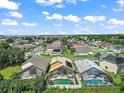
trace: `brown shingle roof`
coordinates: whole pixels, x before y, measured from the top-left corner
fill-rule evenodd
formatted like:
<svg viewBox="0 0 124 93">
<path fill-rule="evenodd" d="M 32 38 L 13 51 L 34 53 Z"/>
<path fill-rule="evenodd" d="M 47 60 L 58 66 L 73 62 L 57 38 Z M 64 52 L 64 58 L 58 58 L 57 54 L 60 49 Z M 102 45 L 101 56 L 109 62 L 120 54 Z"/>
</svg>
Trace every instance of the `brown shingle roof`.
<svg viewBox="0 0 124 93">
<path fill-rule="evenodd" d="M 98 42 L 97 45 L 100 46 L 104 46 L 102 47 L 108 46 L 113 44 L 109 42 Z"/>
<path fill-rule="evenodd" d="M 86 45 L 78 43 L 74 43 L 72 46 L 74 47 L 72 48 L 79 48 L 88 47 Z"/>
</svg>

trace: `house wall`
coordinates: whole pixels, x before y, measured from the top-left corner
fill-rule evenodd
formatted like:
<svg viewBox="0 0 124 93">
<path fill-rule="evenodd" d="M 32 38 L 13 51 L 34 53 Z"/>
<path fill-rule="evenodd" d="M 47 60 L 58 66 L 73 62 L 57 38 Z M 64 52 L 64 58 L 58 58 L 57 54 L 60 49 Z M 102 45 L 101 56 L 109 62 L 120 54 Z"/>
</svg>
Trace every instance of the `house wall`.
<svg viewBox="0 0 124 93">
<path fill-rule="evenodd" d="M 118 67 L 118 71 L 120 71 L 124 72 L 124 62 L 123 64 L 119 64 Z"/>
<path fill-rule="evenodd" d="M 70 70 L 71 69 L 66 68 L 63 66 L 62 66 L 57 69 L 51 72 L 51 74 L 50 78 L 57 77 L 57 76 L 70 75 L 74 75 L 74 71 Z"/>
<path fill-rule="evenodd" d="M 22 69 L 25 69 L 33 65 L 33 64 L 29 62 L 27 63 L 22 65 Z"/>
<path fill-rule="evenodd" d="M 48 85 L 48 88 L 58 88 L 59 87 L 61 89 L 65 88 L 68 89 L 78 89 L 82 87 L 81 83 L 79 86 L 79 84 L 77 85 Z"/>
<path fill-rule="evenodd" d="M 96 80 L 100 81 L 101 79 L 101 83 L 99 83 L 100 85 L 103 84 L 110 84 L 111 82 L 110 78 L 105 74 L 106 73 L 98 69 L 94 68 L 90 69 L 83 73 L 81 73 L 81 75 L 84 81 L 90 80 L 94 82 L 94 80 L 98 81 Z M 95 84 L 96 83 L 93 84 L 94 86 Z M 98 84 L 96 84 L 96 85 L 97 85 Z"/>
<path fill-rule="evenodd" d="M 39 69 L 33 67 L 31 67 L 20 73 L 20 77 L 21 79 L 31 79 L 31 78 L 35 78 L 36 76 L 39 76 L 43 74 L 43 71 Z M 32 71 L 34 71 L 32 72 Z M 33 72 L 35 72 L 33 73 Z"/>
<path fill-rule="evenodd" d="M 101 63 L 100 61 L 100 67 L 105 70 L 111 72 L 113 72 L 115 75 L 117 72 L 118 68 L 116 64 L 112 64 L 112 63 L 106 61 L 102 61 Z"/>
<path fill-rule="evenodd" d="M 47 48 L 46 53 L 52 53 L 53 51 L 53 49 L 48 49 Z"/>
</svg>

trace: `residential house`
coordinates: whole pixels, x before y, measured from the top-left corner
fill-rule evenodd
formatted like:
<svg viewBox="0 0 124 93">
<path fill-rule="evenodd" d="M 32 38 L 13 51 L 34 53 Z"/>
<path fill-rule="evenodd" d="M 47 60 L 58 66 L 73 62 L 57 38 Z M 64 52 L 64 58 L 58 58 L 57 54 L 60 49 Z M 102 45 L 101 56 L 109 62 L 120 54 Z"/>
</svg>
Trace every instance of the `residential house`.
<svg viewBox="0 0 124 93">
<path fill-rule="evenodd" d="M 56 54 L 54 55 L 62 54 L 63 51 L 62 46 L 62 42 L 58 40 L 59 41 L 55 41 L 47 47 L 46 53 L 49 54 Z"/>
<path fill-rule="evenodd" d="M 36 46 L 32 44 L 18 44 L 13 46 L 21 49 L 28 48 L 32 48 Z"/>
<path fill-rule="evenodd" d="M 122 52 L 124 52 L 124 45 L 123 48 L 118 49 Z"/>
<path fill-rule="evenodd" d="M 6 41 L 6 39 L 2 38 L 0 38 L 0 41 Z"/>
<path fill-rule="evenodd" d="M 78 81 L 77 78 L 77 77 L 72 61 L 69 59 L 67 59 L 63 57 L 55 57 L 57 58 L 53 58 L 50 64 L 50 74 L 48 84 L 50 85 L 47 87 L 53 87 L 68 88 L 81 88 L 81 86 Z"/>
<path fill-rule="evenodd" d="M 94 63 L 96 62 L 92 62 L 94 61 L 87 59 L 83 59 L 85 60 L 79 60 L 75 61 L 75 63 L 80 74 L 82 78 L 82 79 L 86 85 L 106 85 L 107 83 L 107 85 L 111 84 L 111 79 L 106 75 L 105 71 L 104 71 L 99 67 Z"/>
<path fill-rule="evenodd" d="M 42 45 L 44 42 L 44 40 L 40 39 L 39 40 L 35 40 L 35 42 L 33 42 L 33 44 L 38 45 Z"/>
<path fill-rule="evenodd" d="M 21 38 L 17 38 L 16 40 L 15 38 L 14 45 L 21 44 L 29 44 L 31 42 L 28 40 L 24 40 Z"/>
<path fill-rule="evenodd" d="M 119 57 L 111 55 L 106 56 L 108 57 L 103 58 L 103 59 L 100 63 L 100 67 L 107 71 L 111 72 L 115 74 L 121 71 L 124 71 L 124 58 L 122 57 L 117 56 Z"/>
<path fill-rule="evenodd" d="M 29 79 L 34 78 L 38 76 L 45 75 L 46 72 L 49 64 L 49 61 L 45 59 L 37 57 L 33 57 L 31 58 L 22 64 L 22 70 L 23 71 L 19 72 L 19 77 L 22 79 Z"/>
<path fill-rule="evenodd" d="M 85 54 L 89 54 L 91 50 L 90 50 L 89 46 L 85 45 L 86 44 L 77 43 L 73 43 L 71 49 L 72 53 L 74 54 L 81 55 Z"/>
<path fill-rule="evenodd" d="M 71 40 L 69 41 L 71 45 L 72 44 L 78 43 L 82 44 L 85 43 L 81 40 Z"/>
<path fill-rule="evenodd" d="M 112 44 L 113 43 L 103 41 L 99 41 L 94 43 L 96 44 L 94 45 L 101 47 L 106 48 L 111 46 Z"/>
</svg>

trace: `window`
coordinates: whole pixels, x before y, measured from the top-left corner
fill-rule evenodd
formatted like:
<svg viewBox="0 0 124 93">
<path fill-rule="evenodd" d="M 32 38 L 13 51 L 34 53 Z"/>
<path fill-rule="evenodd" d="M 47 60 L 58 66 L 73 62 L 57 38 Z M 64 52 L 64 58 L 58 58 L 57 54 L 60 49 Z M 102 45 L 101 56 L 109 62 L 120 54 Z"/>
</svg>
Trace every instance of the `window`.
<svg viewBox="0 0 124 93">
<path fill-rule="evenodd" d="M 66 65 L 71 68 L 72 68 L 72 64 L 70 62 L 66 61 Z"/>
<path fill-rule="evenodd" d="M 108 69 L 107 65 L 106 67 L 105 65 L 105 69 Z"/>
<path fill-rule="evenodd" d="M 29 72 L 31 76 L 32 75 L 37 74 L 37 70 L 34 68 L 30 68 Z"/>
</svg>

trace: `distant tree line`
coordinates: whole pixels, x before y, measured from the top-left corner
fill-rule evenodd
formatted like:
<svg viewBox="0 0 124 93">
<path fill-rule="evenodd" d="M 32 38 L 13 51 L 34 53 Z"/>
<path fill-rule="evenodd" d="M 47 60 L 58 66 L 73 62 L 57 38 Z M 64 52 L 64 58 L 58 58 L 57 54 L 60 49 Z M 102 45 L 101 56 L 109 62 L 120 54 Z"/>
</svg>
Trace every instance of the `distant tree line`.
<svg viewBox="0 0 124 93">
<path fill-rule="evenodd" d="M 50 37 L 52 38 L 48 37 L 47 38 L 45 41 L 45 43 L 49 44 L 57 40 L 59 40 L 59 38 L 57 37 Z"/>
<path fill-rule="evenodd" d="M 118 34 L 116 35 L 87 35 L 87 39 L 92 40 L 94 39 L 97 40 L 105 41 L 110 42 L 114 44 L 117 44 L 124 45 L 124 35 L 120 35 Z"/>
</svg>

